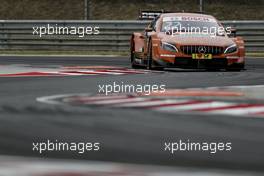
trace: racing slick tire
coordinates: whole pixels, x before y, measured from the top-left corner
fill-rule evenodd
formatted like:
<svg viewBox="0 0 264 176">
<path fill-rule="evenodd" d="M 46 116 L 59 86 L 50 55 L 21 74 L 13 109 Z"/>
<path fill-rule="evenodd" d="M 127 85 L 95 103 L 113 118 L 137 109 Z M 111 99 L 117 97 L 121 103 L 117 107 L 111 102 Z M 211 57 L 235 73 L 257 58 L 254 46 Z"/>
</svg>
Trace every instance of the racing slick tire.
<svg viewBox="0 0 264 176">
<path fill-rule="evenodd" d="M 226 71 L 238 71 L 245 70 L 245 64 L 244 63 L 242 64 L 235 64 L 226 68 Z"/>
<path fill-rule="evenodd" d="M 131 67 L 134 69 L 139 69 L 143 67 L 138 66 L 140 65 L 135 64 L 135 55 L 133 51 L 134 51 L 134 45 L 132 45 L 132 48 L 130 53 L 130 57 Z"/>
<path fill-rule="evenodd" d="M 149 39 L 148 49 L 147 58 L 147 69 L 150 70 L 160 70 L 160 71 L 164 70 L 164 67 L 156 66 L 154 68 L 153 64 L 154 66 L 154 62 L 152 58 L 152 41 L 153 40 Z"/>
<path fill-rule="evenodd" d="M 147 61 L 147 68 L 148 70 L 152 70 L 153 69 L 152 62 L 153 62 L 152 57 L 152 41 L 153 40 L 149 39 L 148 46 Z"/>
</svg>

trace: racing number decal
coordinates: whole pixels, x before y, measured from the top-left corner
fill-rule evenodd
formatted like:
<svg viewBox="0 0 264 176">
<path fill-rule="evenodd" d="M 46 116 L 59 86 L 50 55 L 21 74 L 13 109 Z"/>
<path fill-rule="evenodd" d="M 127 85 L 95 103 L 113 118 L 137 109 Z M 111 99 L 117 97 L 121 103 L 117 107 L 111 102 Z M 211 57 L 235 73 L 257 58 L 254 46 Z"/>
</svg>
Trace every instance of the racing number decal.
<svg viewBox="0 0 264 176">
<path fill-rule="evenodd" d="M 192 59 L 212 59 L 212 54 L 204 54 L 201 53 L 197 54 L 192 54 Z"/>
</svg>

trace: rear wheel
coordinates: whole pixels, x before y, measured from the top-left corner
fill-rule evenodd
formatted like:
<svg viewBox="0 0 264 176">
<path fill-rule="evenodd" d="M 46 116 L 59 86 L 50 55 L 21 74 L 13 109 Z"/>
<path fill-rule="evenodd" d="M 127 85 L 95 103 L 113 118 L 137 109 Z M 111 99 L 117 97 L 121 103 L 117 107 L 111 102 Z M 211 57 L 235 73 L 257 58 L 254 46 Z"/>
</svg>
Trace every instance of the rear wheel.
<svg viewBox="0 0 264 176">
<path fill-rule="evenodd" d="M 140 66 L 135 63 L 135 57 L 134 48 L 134 44 L 130 47 L 132 48 L 130 54 L 130 58 L 131 66 L 133 69 L 137 69 L 142 68 Z"/>
</svg>

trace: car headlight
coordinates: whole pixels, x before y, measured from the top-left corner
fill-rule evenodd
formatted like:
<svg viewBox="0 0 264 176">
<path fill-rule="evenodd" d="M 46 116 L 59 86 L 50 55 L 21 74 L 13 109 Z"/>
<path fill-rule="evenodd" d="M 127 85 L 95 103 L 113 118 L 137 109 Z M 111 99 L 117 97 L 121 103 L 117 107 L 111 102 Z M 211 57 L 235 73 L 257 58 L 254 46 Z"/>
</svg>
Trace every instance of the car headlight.
<svg viewBox="0 0 264 176">
<path fill-rule="evenodd" d="M 226 54 L 233 53 L 237 51 L 237 45 L 235 44 L 232 45 L 226 48 L 227 49 L 223 52 Z"/>
<path fill-rule="evenodd" d="M 162 42 L 161 44 L 161 48 L 164 50 L 170 51 L 173 52 L 178 52 L 178 49 L 176 48 L 177 47 L 171 44 L 166 42 Z"/>
</svg>

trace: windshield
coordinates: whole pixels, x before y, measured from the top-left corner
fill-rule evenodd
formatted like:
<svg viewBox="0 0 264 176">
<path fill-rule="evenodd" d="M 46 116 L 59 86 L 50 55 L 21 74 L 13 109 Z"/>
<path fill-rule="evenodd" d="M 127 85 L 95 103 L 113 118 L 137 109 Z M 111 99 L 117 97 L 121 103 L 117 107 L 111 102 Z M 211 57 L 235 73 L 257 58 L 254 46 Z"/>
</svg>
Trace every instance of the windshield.
<svg viewBox="0 0 264 176">
<path fill-rule="evenodd" d="M 214 35 L 223 36 L 225 32 L 224 33 L 224 28 L 219 25 L 216 20 L 211 19 L 209 20 L 201 19 L 203 20 L 185 20 L 172 18 L 168 19 L 164 18 L 163 21 L 161 29 L 161 32 L 165 32 L 167 34 L 177 34 L 181 33 L 196 34 L 203 34 Z"/>
</svg>

